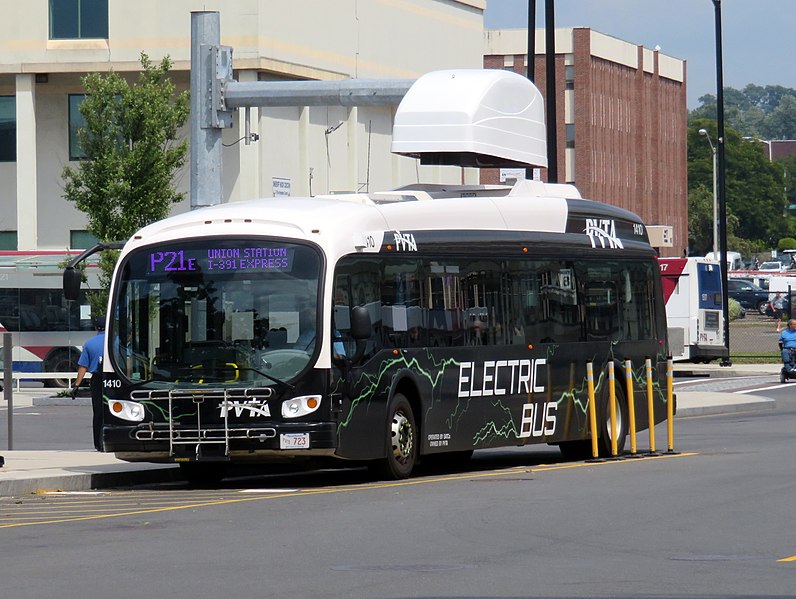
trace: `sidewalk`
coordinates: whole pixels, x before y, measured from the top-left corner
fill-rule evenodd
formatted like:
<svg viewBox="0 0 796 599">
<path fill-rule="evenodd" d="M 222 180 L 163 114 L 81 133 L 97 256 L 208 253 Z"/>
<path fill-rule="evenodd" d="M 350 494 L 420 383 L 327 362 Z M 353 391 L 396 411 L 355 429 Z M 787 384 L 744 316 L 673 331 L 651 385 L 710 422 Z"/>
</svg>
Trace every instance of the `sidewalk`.
<svg viewBox="0 0 796 599">
<path fill-rule="evenodd" d="M 5 465 L 0 468 L 0 497 L 18 496 L 47 491 L 83 491 L 123 486 L 181 480 L 178 466 L 165 464 L 131 463 L 118 460 L 112 455 L 89 450 L 75 451 L 5 451 L 0 448 L 0 456 L 5 459 Z M 702 392 L 678 391 L 675 386 L 677 401 L 677 418 L 721 413 L 776 408 L 776 401 L 759 396 L 716 391 Z M 746 364 L 722 367 L 717 364 L 676 364 L 675 369 L 675 380 L 680 381 L 689 376 L 697 378 L 706 377 L 713 381 L 728 377 L 777 376 L 781 367 L 777 364 Z M 87 405 L 89 398 L 80 398 L 75 402 L 69 398 L 35 396 L 28 392 L 14 392 L 14 409 L 36 405 Z"/>
</svg>

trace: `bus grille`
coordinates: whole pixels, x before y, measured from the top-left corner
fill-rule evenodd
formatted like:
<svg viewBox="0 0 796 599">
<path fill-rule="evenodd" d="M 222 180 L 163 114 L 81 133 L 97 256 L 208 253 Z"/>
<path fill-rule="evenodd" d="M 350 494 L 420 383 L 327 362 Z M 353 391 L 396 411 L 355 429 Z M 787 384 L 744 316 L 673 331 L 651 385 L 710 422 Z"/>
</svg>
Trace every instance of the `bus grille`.
<svg viewBox="0 0 796 599">
<path fill-rule="evenodd" d="M 139 390 L 131 392 L 131 400 L 166 404 L 166 425 L 162 428 L 151 425 L 149 429 L 138 429 L 135 435 L 137 440 L 169 440 L 169 456 L 185 453 L 184 446 L 194 446 L 195 459 L 200 460 L 205 453 L 203 449 L 217 448 L 211 454 L 217 456 L 219 451 L 223 449 L 223 457 L 229 456 L 229 439 L 268 439 L 276 436 L 275 428 L 269 427 L 249 426 L 230 428 L 229 414 L 242 407 L 261 409 L 273 395 L 272 388 Z M 203 408 L 209 408 L 210 414 L 218 408 L 219 417 L 207 418 L 208 410 Z M 186 419 L 185 415 L 190 415 L 190 421 Z"/>
</svg>

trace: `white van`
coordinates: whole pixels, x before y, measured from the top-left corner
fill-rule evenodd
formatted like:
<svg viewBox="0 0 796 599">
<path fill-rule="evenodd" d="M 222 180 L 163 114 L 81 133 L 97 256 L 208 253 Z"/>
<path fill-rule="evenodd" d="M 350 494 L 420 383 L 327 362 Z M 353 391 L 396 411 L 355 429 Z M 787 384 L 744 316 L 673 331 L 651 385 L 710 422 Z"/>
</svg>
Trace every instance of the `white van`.
<svg viewBox="0 0 796 599">
<path fill-rule="evenodd" d="M 729 251 L 726 253 L 727 257 L 728 270 L 740 270 L 742 267 L 742 262 L 741 255 L 739 252 Z M 713 253 L 715 252 L 710 252 L 706 254 L 705 258 L 718 262 L 721 252 Z"/>
</svg>

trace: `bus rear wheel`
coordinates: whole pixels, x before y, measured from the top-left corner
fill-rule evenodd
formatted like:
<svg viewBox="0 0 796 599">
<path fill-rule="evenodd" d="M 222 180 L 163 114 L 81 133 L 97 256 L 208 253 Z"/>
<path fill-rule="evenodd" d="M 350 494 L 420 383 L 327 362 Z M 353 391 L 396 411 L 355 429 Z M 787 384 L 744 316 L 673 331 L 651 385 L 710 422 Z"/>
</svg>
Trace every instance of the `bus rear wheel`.
<svg viewBox="0 0 796 599">
<path fill-rule="evenodd" d="M 407 398 L 399 392 L 392 397 L 388 407 L 388 424 L 386 450 L 386 456 L 372 465 L 373 472 L 380 478 L 397 480 L 408 478 L 411 474 L 417 461 L 418 449 L 418 433 L 412 408 Z"/>
<path fill-rule="evenodd" d="M 604 399 L 598 403 L 597 421 L 598 429 L 598 457 L 605 458 L 611 456 L 611 430 L 610 409 L 607 392 Z M 627 403 L 623 389 L 617 384 L 615 392 L 616 398 L 616 420 L 617 442 L 617 453 L 621 454 L 627 438 L 629 424 Z M 559 448 L 564 458 L 568 460 L 585 460 L 593 457 L 592 445 L 590 439 L 559 443 Z"/>
<path fill-rule="evenodd" d="M 62 350 L 47 359 L 44 365 L 45 372 L 67 372 L 76 374 L 78 366 L 77 363 L 79 355 L 76 351 Z M 50 387 L 65 388 L 69 388 L 70 384 L 70 379 L 45 379 L 45 385 Z"/>
</svg>

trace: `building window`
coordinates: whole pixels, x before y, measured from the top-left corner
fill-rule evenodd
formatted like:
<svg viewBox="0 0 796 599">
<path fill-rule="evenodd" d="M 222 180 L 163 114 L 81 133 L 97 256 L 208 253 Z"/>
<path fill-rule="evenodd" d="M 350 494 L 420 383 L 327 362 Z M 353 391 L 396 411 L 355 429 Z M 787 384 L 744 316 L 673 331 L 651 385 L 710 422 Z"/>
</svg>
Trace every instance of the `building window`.
<svg viewBox="0 0 796 599">
<path fill-rule="evenodd" d="M 49 11 L 50 39 L 54 40 L 75 39 L 108 39 L 108 0 L 49 0 Z"/>
<path fill-rule="evenodd" d="M 14 251 L 18 249 L 17 232 L 15 231 L 0 231 L 0 250 L 12 250 Z"/>
<path fill-rule="evenodd" d="M 70 249 L 87 249 L 92 247 L 98 243 L 98 239 L 91 233 L 85 230 L 70 230 Z"/>
<path fill-rule="evenodd" d="M 85 126 L 85 120 L 83 116 L 79 111 L 79 107 L 85 96 L 84 94 L 70 94 L 68 100 L 69 100 L 68 113 L 69 139 L 69 160 L 78 160 L 86 158 L 86 154 L 80 146 L 77 131 Z"/>
<path fill-rule="evenodd" d="M 574 90 L 574 65 L 565 65 L 565 90 Z"/>
<path fill-rule="evenodd" d="M 566 148 L 575 148 L 575 124 L 565 124 L 566 138 Z"/>
<path fill-rule="evenodd" d="M 12 162 L 16 161 L 16 104 L 14 96 L 2 96 L 0 99 L 0 162 Z"/>
</svg>

